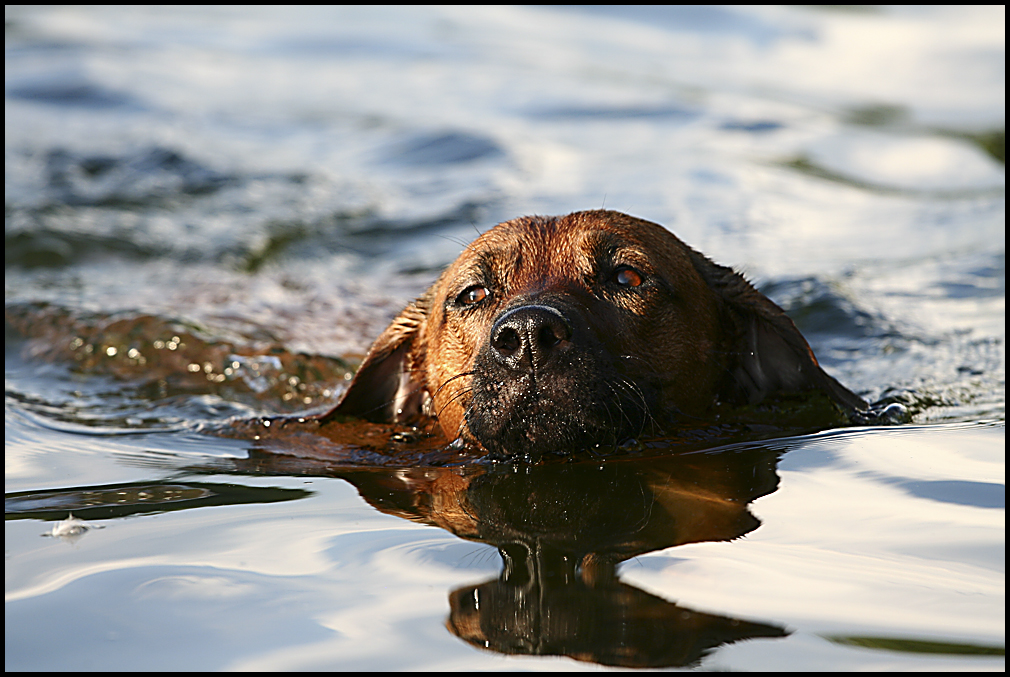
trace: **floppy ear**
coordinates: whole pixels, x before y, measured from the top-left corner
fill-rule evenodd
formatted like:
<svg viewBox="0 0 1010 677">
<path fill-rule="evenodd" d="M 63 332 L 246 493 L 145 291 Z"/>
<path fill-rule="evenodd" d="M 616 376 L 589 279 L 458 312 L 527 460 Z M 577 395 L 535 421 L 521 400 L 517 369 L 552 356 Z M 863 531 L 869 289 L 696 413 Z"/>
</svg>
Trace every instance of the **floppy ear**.
<svg viewBox="0 0 1010 677">
<path fill-rule="evenodd" d="M 336 407 L 321 418 L 323 424 L 337 416 L 350 416 L 378 422 L 399 421 L 420 415 L 427 396 L 424 380 L 423 351 L 418 349 L 419 337 L 423 335 L 430 298 L 430 289 L 402 311 L 373 343 L 347 390 Z"/>
<path fill-rule="evenodd" d="M 812 390 L 822 391 L 839 405 L 848 410 L 865 410 L 868 406 L 864 400 L 846 388 L 822 369 L 805 339 L 785 312 L 732 269 L 714 263 L 699 253 L 691 251 L 692 262 L 709 286 L 723 302 L 723 323 L 728 337 L 730 358 L 727 364 L 729 379 L 722 395 L 729 400 L 755 404 L 771 393 L 796 393 Z"/>
</svg>

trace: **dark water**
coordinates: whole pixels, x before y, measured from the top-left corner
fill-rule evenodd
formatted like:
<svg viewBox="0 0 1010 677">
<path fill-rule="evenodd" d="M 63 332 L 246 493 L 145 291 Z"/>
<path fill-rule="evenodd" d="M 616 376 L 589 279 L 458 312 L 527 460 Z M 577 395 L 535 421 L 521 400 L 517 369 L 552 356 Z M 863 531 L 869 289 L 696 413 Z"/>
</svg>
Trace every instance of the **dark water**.
<svg viewBox="0 0 1010 677">
<path fill-rule="evenodd" d="M 760 669 L 1002 669 L 1005 638 L 1005 11 L 1001 8 L 850 10 L 694 8 L 607 9 L 67 9 L 6 9 L 5 142 L 6 669 L 554 669 L 604 665 Z M 350 430 L 344 446 L 255 444 L 210 433 L 229 418 L 322 410 L 336 400 L 372 338 L 480 231 L 517 215 L 563 213 L 602 206 L 660 222 L 712 258 L 744 272 L 793 317 L 828 371 L 867 400 L 902 403 L 911 422 L 669 451 L 651 450 L 537 466 L 430 464 L 422 441 L 368 428 Z"/>
</svg>

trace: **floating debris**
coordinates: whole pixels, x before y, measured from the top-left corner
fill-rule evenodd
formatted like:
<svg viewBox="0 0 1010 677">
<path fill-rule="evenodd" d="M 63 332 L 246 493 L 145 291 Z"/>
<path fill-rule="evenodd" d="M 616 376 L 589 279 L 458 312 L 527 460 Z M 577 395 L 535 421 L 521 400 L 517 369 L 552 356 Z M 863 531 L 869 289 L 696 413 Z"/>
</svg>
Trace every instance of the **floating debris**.
<svg viewBox="0 0 1010 677">
<path fill-rule="evenodd" d="M 103 526 L 93 525 L 85 521 L 75 517 L 70 513 L 67 518 L 55 524 L 50 532 L 40 534 L 45 537 L 52 537 L 61 538 L 67 540 L 75 540 L 91 529 L 103 529 Z"/>
</svg>

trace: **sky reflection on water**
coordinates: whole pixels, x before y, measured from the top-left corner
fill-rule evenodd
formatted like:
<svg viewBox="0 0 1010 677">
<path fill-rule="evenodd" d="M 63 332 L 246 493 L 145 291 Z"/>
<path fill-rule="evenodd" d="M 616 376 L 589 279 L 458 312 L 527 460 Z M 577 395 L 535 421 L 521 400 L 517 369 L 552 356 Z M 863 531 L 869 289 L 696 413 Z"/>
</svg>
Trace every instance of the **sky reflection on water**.
<svg viewBox="0 0 1010 677">
<path fill-rule="evenodd" d="M 1005 8 L 243 8 L 66 8 L 5 10 L 5 314 L 6 668 L 11 669 L 568 669 L 606 664 L 700 665 L 704 669 L 1002 669 L 1005 619 Z M 567 492 L 523 504 L 511 495 L 564 487 L 564 466 L 539 471 L 540 490 L 485 467 L 363 471 L 310 454 L 283 456 L 201 432 L 232 416 L 252 417 L 327 405 L 373 338 L 481 230 L 524 213 L 559 214 L 602 206 L 657 221 L 717 261 L 742 271 L 791 314 L 829 372 L 870 401 L 888 397 L 911 408 L 914 425 L 834 431 L 738 446 L 700 459 L 714 485 L 691 475 L 692 455 L 604 462 L 609 482 L 575 481 Z M 45 537 L 70 509 L 97 528 L 69 540 Z M 747 481 L 711 469 L 746 456 Z"/>
</svg>

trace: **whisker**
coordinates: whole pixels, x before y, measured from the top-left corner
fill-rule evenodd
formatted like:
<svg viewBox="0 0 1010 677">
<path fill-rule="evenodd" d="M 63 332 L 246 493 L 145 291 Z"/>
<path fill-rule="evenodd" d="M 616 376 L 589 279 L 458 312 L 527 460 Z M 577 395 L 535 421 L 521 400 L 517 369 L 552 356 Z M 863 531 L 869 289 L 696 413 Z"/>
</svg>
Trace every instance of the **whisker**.
<svg viewBox="0 0 1010 677">
<path fill-rule="evenodd" d="M 651 424 L 654 430 L 658 425 L 642 389 L 632 381 L 622 376 L 613 383 L 608 382 L 608 386 L 617 394 L 615 385 L 620 387 L 623 392 L 629 395 L 629 404 L 634 403 L 640 410 L 642 415 L 637 436 L 641 437 L 645 433 L 646 427 Z M 625 417 L 629 424 L 633 423 L 630 419 Z"/>
<path fill-rule="evenodd" d="M 466 421 L 470 411 L 470 407 L 469 405 L 465 408 L 463 417 L 461 417 L 456 433 L 455 439 L 458 440 L 462 438 Z M 473 390 L 471 386 L 456 393 L 442 408 L 439 412 L 439 415 L 450 404 L 466 395 L 472 394 Z"/>
<path fill-rule="evenodd" d="M 455 243 L 459 245 L 464 249 L 468 248 L 470 243 L 460 238 L 443 234 L 439 234 L 438 237 L 442 238 Z"/>
<path fill-rule="evenodd" d="M 639 356 L 629 354 L 619 355 L 620 358 L 632 360 L 636 360 L 643 365 L 648 373 L 660 376 L 664 376 L 664 373 L 655 368 L 654 364 Z"/>
<path fill-rule="evenodd" d="M 630 428 L 631 421 L 628 417 L 622 405 L 621 397 L 613 383 L 607 382 L 605 384 L 614 396 L 613 404 L 615 404 L 622 419 Z M 609 429 L 613 430 L 625 427 L 616 425 L 608 403 L 604 400 L 603 404 L 608 416 L 610 423 Z"/>
<path fill-rule="evenodd" d="M 455 393 L 436 414 L 436 418 L 451 404 L 462 396 L 467 394 L 472 393 L 473 388 L 466 388 L 462 390 Z"/>
<path fill-rule="evenodd" d="M 468 371 L 466 372 L 462 372 L 450 378 L 445 381 L 437 388 L 435 392 L 432 396 L 432 400 L 433 399 L 438 396 L 442 389 L 454 380 L 468 376 L 471 376 L 475 373 L 472 371 Z"/>
</svg>

